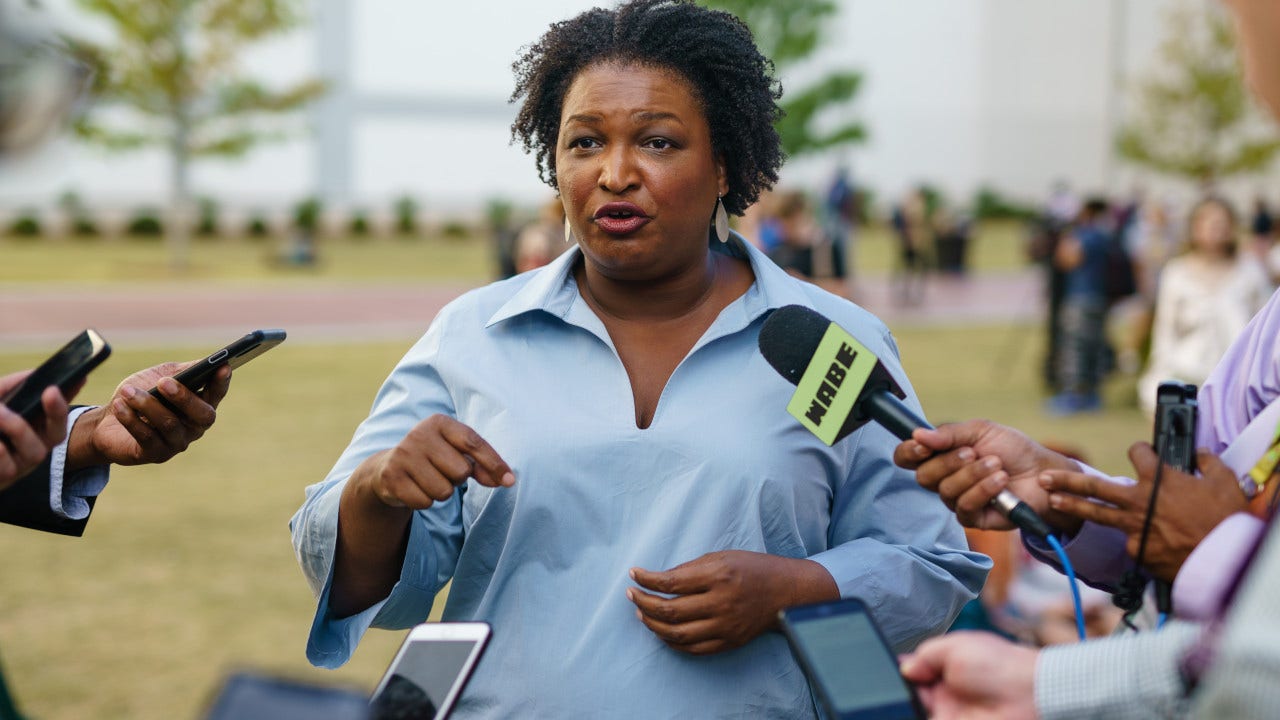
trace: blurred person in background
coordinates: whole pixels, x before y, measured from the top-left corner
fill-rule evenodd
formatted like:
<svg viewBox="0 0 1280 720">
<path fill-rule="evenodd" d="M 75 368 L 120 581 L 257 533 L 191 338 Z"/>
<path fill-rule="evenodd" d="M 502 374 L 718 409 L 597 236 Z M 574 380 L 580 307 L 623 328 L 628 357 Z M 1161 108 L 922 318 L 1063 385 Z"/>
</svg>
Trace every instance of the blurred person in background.
<svg viewBox="0 0 1280 720">
<path fill-rule="evenodd" d="M 858 195 L 847 163 L 842 161 L 838 166 L 825 195 L 823 216 L 825 233 L 830 252 L 831 277 L 834 281 L 832 290 L 839 294 L 850 296 L 854 271 L 854 255 L 858 217 Z"/>
<path fill-rule="evenodd" d="M 1270 208 L 1265 196 L 1260 193 L 1254 199 L 1253 210 L 1250 220 L 1250 229 L 1253 242 L 1259 247 L 1265 250 L 1270 248 L 1275 239 L 1276 227 L 1275 217 Z"/>
<path fill-rule="evenodd" d="M 1230 345 L 1271 295 L 1272 287 L 1261 263 L 1252 253 L 1239 251 L 1239 239 L 1235 211 L 1224 198 L 1209 197 L 1196 204 L 1189 215 L 1186 251 L 1168 262 L 1161 273 L 1153 321 L 1151 350 L 1147 367 L 1138 382 L 1139 403 L 1149 415 L 1154 413 L 1157 387 L 1161 381 L 1175 380 L 1198 385 L 1204 382 Z"/>
<path fill-rule="evenodd" d="M 1112 239 L 1108 204 L 1102 198 L 1094 198 L 1086 202 L 1073 226 L 1065 233 L 1055 249 L 1053 258 L 1054 266 L 1065 274 L 1059 322 L 1055 376 L 1060 387 L 1059 393 L 1050 399 L 1047 407 L 1051 414 L 1063 415 L 1100 410 L 1102 406 L 1100 387 L 1102 379 L 1108 300 L 1106 294 L 1106 262 Z"/>
<path fill-rule="evenodd" d="M 778 265 L 791 274 L 801 279 L 810 280 L 814 277 L 814 259 L 815 247 L 821 243 L 821 228 L 814 215 L 807 196 L 801 191 L 786 191 L 775 194 L 774 212 L 770 222 L 770 232 L 777 234 L 771 241 L 773 248 L 769 255 Z"/>
<path fill-rule="evenodd" d="M 887 328 L 863 309 L 790 276 L 727 228 L 729 213 L 739 214 L 775 181 L 783 155 L 776 130 L 778 85 L 741 19 L 688 2 L 638 0 L 555 23 L 517 59 L 515 136 L 536 158 L 541 177 L 559 191 L 577 247 L 536 271 L 468 293 L 446 307 L 391 374 L 329 476 L 311 488 L 291 524 L 295 552 L 317 599 L 306 655 L 313 664 L 332 668 L 346 662 L 368 627 L 405 628 L 424 620 L 449 580 L 444 620 L 486 620 L 494 627 L 490 646 L 453 717 L 743 717 L 817 717 L 811 689 L 775 624 L 780 608 L 857 594 L 867 600 L 894 647 L 905 649 L 946 628 L 984 581 L 989 561 L 967 550 L 956 520 L 890 459 L 895 441 L 877 428 L 859 429 L 849 441 L 830 447 L 781 409 L 794 392 L 759 355 L 759 331 L 770 310 L 789 304 L 813 306 L 855 332 L 901 378 L 903 374 Z"/>
<path fill-rule="evenodd" d="M 1124 238 L 1124 244 L 1133 262 L 1136 294 L 1128 307 L 1130 314 L 1121 342 L 1118 361 L 1119 369 L 1127 373 L 1138 373 L 1145 364 L 1150 351 L 1150 338 L 1155 309 L 1160 274 L 1168 260 L 1177 253 L 1182 235 L 1173 217 L 1171 202 L 1150 196 L 1143 201 Z"/>
<path fill-rule="evenodd" d="M 935 224 L 934 255 L 938 272 L 955 277 L 961 277 L 966 273 L 968 252 L 972 227 L 972 219 L 962 211 L 952 207 L 940 206 L 935 213 Z"/>
<path fill-rule="evenodd" d="M 538 217 L 519 232 L 515 244 L 515 269 L 518 274 L 541 267 L 549 263 L 566 250 L 571 239 L 566 236 L 564 208 L 560 198 L 556 197 L 549 200 L 541 206 Z"/>
<path fill-rule="evenodd" d="M 917 187 L 910 190 L 901 202 L 894 208 L 891 220 L 898 246 L 898 261 L 892 279 L 894 301 L 901 306 L 914 306 L 923 303 L 929 265 L 928 255 L 934 244 L 934 234 L 933 211 L 924 187 Z"/>
</svg>

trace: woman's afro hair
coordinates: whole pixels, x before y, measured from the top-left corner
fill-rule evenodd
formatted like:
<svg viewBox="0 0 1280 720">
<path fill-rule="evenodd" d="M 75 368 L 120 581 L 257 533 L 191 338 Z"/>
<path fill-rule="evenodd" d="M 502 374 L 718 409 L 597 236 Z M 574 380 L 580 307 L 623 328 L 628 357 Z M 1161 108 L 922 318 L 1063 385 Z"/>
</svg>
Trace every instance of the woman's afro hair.
<svg viewBox="0 0 1280 720">
<path fill-rule="evenodd" d="M 611 10 L 596 8 L 552 25 L 539 41 L 527 47 L 513 65 L 516 81 L 511 103 L 524 98 L 512 127 L 512 138 L 535 155 L 541 180 L 557 188 L 555 157 L 563 100 L 572 82 L 582 70 L 603 63 L 635 64 L 673 71 L 688 81 L 707 119 L 714 153 L 724 161 L 729 190 L 722 200 L 727 211 L 739 216 L 776 182 L 784 157 L 774 124 L 783 114 L 777 103 L 782 92 L 771 61 L 760 54 L 746 25 L 734 15 L 701 7 L 688 0 L 630 0 Z"/>
</svg>

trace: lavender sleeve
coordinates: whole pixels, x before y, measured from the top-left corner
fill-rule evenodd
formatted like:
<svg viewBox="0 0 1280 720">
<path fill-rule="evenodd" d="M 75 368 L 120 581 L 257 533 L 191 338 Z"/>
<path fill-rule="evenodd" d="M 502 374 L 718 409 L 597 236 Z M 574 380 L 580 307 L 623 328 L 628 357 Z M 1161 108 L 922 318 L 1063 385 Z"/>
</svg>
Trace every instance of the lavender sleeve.
<svg viewBox="0 0 1280 720">
<path fill-rule="evenodd" d="M 1129 564 L 1126 548 L 1126 535 L 1120 530 L 1086 521 L 1076 533 L 1070 536 L 1060 536 L 1060 540 L 1078 578 L 1090 586 L 1112 593 L 1118 588 L 1120 579 Z M 1022 534 L 1022 539 L 1025 547 L 1035 558 L 1063 572 L 1063 568 L 1057 556 L 1049 545 L 1041 539 Z M 1113 483 L 1130 485 L 1135 482 L 1130 478 L 1109 476 L 1083 463 L 1079 463 L 1083 472 Z"/>
</svg>

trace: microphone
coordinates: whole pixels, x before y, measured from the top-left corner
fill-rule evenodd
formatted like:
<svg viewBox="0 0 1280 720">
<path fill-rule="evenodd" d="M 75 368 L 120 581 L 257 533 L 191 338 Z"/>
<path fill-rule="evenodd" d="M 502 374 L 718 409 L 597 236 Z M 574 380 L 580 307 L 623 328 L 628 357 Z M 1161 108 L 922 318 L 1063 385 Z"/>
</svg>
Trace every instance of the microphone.
<svg viewBox="0 0 1280 720">
<path fill-rule="evenodd" d="M 788 405 L 788 412 L 829 446 L 873 420 L 902 440 L 908 440 L 915 428 L 934 429 L 902 401 L 905 393 L 877 357 L 840 326 L 812 309 L 797 305 L 788 305 L 775 310 L 762 326 L 758 342 L 763 357 L 776 371 L 798 388 Z M 1026 504 L 1006 489 L 990 502 L 995 508 L 1023 531 L 1043 539 L 1053 533 L 1049 525 Z"/>
</svg>

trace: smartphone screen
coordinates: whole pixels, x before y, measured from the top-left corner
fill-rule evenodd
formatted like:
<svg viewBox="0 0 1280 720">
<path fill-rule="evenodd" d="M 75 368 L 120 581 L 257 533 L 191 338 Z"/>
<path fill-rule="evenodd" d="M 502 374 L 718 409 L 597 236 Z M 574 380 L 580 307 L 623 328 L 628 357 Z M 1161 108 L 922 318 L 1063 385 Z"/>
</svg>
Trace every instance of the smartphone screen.
<svg viewBox="0 0 1280 720">
<path fill-rule="evenodd" d="M 41 396 L 46 388 L 52 385 L 57 386 L 64 392 L 82 379 L 110 355 L 110 347 L 98 333 L 90 329 L 84 331 L 68 343 L 33 371 L 22 384 L 15 388 L 2 399 L 6 406 L 29 421 L 33 421 L 42 415 Z"/>
<path fill-rule="evenodd" d="M 373 720 L 396 718 L 431 718 L 442 720 L 450 711 L 487 641 L 488 626 L 482 623 L 444 623 L 419 626 L 411 632 L 371 699 L 371 716 Z M 461 626 L 480 626 L 473 629 Z"/>
<path fill-rule="evenodd" d="M 805 671 L 830 713 L 840 720 L 916 720 L 922 717 L 912 691 L 900 674 L 896 657 L 884 640 L 864 606 L 858 601 L 843 600 L 835 602 L 784 611 L 784 626 L 787 636 Z"/>
</svg>

